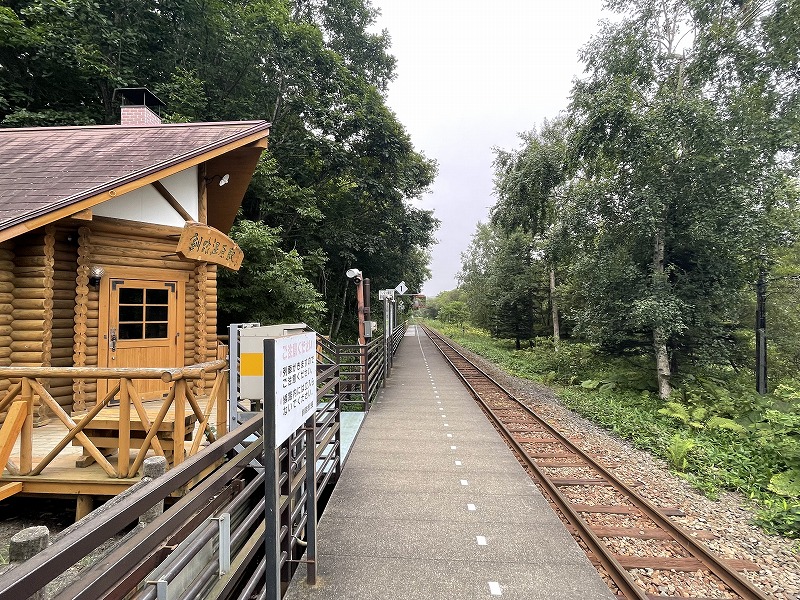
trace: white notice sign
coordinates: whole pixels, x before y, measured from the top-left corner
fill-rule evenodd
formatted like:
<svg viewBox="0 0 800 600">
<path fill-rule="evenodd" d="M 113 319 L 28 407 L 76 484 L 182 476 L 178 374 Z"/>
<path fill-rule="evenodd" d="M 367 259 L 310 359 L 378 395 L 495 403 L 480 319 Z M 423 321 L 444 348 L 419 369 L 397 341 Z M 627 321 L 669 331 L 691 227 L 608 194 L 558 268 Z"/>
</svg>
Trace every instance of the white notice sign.
<svg viewBox="0 0 800 600">
<path fill-rule="evenodd" d="M 273 394 L 275 411 L 275 447 L 277 448 L 310 418 L 315 414 L 317 402 L 316 367 L 316 332 L 310 332 L 265 340 L 265 392 L 267 401 Z M 268 401 L 265 405 L 265 411 L 269 406 Z"/>
</svg>

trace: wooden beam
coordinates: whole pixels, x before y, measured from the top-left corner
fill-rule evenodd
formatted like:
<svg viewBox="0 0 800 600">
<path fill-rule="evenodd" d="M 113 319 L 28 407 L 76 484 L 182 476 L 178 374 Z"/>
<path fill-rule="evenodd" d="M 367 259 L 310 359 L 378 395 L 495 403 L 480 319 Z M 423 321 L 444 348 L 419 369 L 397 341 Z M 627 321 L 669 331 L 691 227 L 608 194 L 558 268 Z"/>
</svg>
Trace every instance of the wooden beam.
<svg viewBox="0 0 800 600">
<path fill-rule="evenodd" d="M 21 430 L 27 415 L 27 403 L 24 401 L 18 401 L 13 403 L 0 430 L 0 465 L 5 466 L 10 457 L 15 442 Z"/>
<path fill-rule="evenodd" d="M 117 477 L 122 478 L 127 476 L 130 463 L 130 433 L 131 429 L 130 414 L 129 380 L 121 379 L 120 384 L 119 425 L 118 431 L 119 433 L 118 454 Z"/>
<path fill-rule="evenodd" d="M 33 393 L 31 387 L 31 380 L 23 376 L 21 383 L 21 398 L 26 404 L 26 417 L 22 426 L 20 444 L 20 473 L 27 475 L 32 470 L 33 438 L 34 402 Z"/>
<path fill-rule="evenodd" d="M 247 145 L 248 148 L 268 149 L 268 137 L 265 136 L 261 139 L 253 142 Z"/>
<path fill-rule="evenodd" d="M 187 387 L 186 380 L 179 380 L 173 386 L 175 390 L 174 413 L 174 418 L 173 441 L 174 445 L 173 452 L 173 467 L 182 463 L 184 459 L 186 428 L 185 417 L 185 413 L 187 394 L 186 395 Z"/>
<path fill-rule="evenodd" d="M 193 221 L 195 220 L 166 188 L 160 181 L 153 181 L 151 184 L 179 215 L 186 221 Z"/>
<path fill-rule="evenodd" d="M 94 500 L 91 495 L 79 494 L 76 500 L 76 509 L 75 520 L 78 521 L 92 512 L 94 504 Z"/>
<path fill-rule="evenodd" d="M 107 477 L 102 481 L 75 478 L 71 480 L 58 480 L 48 479 L 41 475 L 36 477 L 20 478 L 26 494 L 42 494 L 64 496 L 85 494 L 97 496 L 113 496 L 117 495 L 138 481 L 138 479 L 119 479 Z"/>
<path fill-rule="evenodd" d="M 206 163 L 204 163 L 198 167 L 198 221 L 204 224 L 208 224 L 208 188 L 206 179 L 207 175 L 207 167 Z"/>
<path fill-rule="evenodd" d="M 0 485 L 0 501 L 1 501 L 13 495 L 22 491 L 23 487 L 23 482 L 14 482 L 4 485 Z"/>
<path fill-rule="evenodd" d="M 76 220 L 87 221 L 93 221 L 93 212 L 90 207 L 85 209 L 80 210 L 73 214 L 68 217 Z"/>
</svg>

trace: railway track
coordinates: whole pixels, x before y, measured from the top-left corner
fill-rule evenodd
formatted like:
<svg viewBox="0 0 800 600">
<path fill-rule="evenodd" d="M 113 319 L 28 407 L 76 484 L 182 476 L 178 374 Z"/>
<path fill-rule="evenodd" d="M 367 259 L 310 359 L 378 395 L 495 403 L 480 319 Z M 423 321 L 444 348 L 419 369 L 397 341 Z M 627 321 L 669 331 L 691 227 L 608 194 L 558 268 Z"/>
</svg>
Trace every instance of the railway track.
<svg viewBox="0 0 800 600">
<path fill-rule="evenodd" d="M 673 599 L 690 597 L 654 595 L 639 584 L 645 579 L 653 580 L 654 572 L 663 589 L 680 589 L 681 583 L 671 586 L 667 582 L 685 576 L 701 577 L 711 591 L 705 596 L 690 596 L 698 600 L 717 598 L 739 598 L 749 600 L 768 600 L 765 595 L 739 574 L 739 570 L 759 570 L 759 566 L 749 561 L 722 560 L 713 554 L 698 540 L 703 534 L 690 535 L 668 517 L 683 514 L 678 510 L 657 507 L 637 493 L 634 484 L 620 480 L 610 469 L 542 419 L 465 356 L 450 342 L 432 329 L 424 327 L 426 333 L 462 380 L 553 505 L 593 562 L 610 579 L 619 597 L 631 599 Z M 620 550 L 636 548 L 636 554 Z"/>
</svg>

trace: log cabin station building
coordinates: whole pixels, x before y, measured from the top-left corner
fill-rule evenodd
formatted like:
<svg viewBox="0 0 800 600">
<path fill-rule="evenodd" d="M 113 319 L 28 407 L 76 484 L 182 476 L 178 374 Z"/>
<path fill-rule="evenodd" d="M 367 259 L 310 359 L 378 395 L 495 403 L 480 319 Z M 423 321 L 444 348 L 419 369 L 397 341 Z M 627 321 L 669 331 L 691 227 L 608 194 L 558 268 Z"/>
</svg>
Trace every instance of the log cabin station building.
<svg viewBox="0 0 800 600">
<path fill-rule="evenodd" d="M 227 366 L 217 336 L 217 268 L 239 269 L 242 250 L 227 236 L 267 140 L 270 125 L 264 121 L 162 124 L 157 113 L 162 103 L 145 88 L 120 90 L 123 100 L 121 125 L 0 129 L 0 470 L 0 500 L 18 493 L 76 497 L 78 517 L 91 510 L 92 497 L 114 495 L 137 481 L 145 454 L 162 454 L 174 465 L 200 449 L 202 443 L 226 432 Z"/>
</svg>

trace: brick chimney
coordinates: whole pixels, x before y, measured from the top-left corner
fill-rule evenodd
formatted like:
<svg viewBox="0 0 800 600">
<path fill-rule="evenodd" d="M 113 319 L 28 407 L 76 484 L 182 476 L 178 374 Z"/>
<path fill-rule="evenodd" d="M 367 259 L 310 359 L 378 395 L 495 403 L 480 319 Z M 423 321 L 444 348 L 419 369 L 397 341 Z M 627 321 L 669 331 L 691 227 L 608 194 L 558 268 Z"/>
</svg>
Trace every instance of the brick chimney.
<svg viewBox="0 0 800 600">
<path fill-rule="evenodd" d="M 119 92 L 122 98 L 121 103 L 121 125 L 126 126 L 151 126 L 161 124 L 160 110 L 165 104 L 146 88 L 120 88 L 115 91 Z"/>
</svg>

